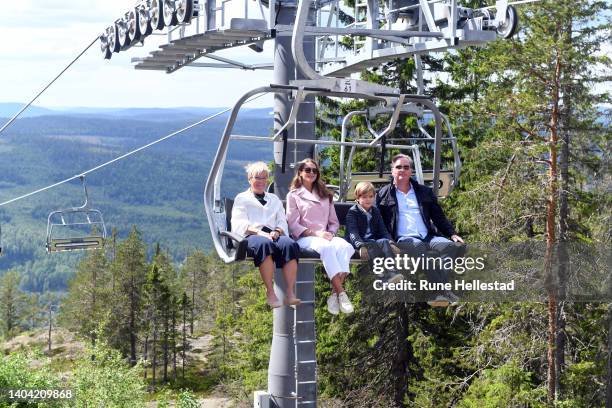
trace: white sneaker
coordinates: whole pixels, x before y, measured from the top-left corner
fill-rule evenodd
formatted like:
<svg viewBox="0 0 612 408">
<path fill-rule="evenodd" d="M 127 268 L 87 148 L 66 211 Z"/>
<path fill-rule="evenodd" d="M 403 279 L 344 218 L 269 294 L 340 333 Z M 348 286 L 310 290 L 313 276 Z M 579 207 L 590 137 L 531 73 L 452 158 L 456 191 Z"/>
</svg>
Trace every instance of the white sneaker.
<svg viewBox="0 0 612 408">
<path fill-rule="evenodd" d="M 338 299 L 339 307 L 340 311 L 346 314 L 351 314 L 354 310 L 354 308 L 347 295 L 346 292 L 343 292 L 338 295 Z"/>
<path fill-rule="evenodd" d="M 336 293 L 333 293 L 328 297 L 327 302 L 327 307 L 329 312 L 333 315 L 338 315 L 340 312 L 340 306 L 338 301 L 338 297 Z"/>
</svg>

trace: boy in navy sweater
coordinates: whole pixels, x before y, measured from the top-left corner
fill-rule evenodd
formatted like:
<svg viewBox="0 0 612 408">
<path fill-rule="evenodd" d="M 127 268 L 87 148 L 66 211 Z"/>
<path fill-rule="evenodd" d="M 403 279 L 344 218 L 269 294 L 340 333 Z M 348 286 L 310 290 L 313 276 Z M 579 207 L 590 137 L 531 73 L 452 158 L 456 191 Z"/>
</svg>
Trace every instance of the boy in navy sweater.
<svg viewBox="0 0 612 408">
<path fill-rule="evenodd" d="M 374 205 L 375 189 L 372 183 L 368 182 L 361 182 L 356 185 L 355 194 L 357 203 L 349 209 L 346 219 L 346 240 L 350 242 L 359 252 L 362 259 L 371 261 L 371 268 L 374 258 L 386 257 L 394 258 L 396 253 L 399 253 L 399 249 L 395 245 L 390 234 L 386 228 L 379 210 Z M 392 283 L 399 282 L 404 279 L 403 275 L 399 274 L 392 270 L 387 270 L 383 275 L 383 280 Z"/>
</svg>

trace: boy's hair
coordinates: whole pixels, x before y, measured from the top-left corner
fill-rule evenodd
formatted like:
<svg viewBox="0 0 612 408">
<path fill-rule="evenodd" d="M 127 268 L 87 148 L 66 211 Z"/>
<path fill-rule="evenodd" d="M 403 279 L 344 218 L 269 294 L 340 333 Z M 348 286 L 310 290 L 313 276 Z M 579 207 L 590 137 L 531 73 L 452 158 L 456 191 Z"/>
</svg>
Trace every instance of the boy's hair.
<svg viewBox="0 0 612 408">
<path fill-rule="evenodd" d="M 375 194 L 376 192 L 374 185 L 370 182 L 364 181 L 358 183 L 355 188 L 355 197 L 356 199 L 362 196 L 363 195 L 371 193 L 371 194 Z"/>
</svg>

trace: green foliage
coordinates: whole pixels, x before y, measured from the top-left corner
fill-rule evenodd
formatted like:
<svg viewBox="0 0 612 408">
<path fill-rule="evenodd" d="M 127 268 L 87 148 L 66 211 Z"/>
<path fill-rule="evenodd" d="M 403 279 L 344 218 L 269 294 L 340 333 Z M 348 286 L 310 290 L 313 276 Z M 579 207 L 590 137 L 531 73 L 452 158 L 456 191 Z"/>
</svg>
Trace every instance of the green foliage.
<svg viewBox="0 0 612 408">
<path fill-rule="evenodd" d="M 60 318 L 63 326 L 95 342 L 95 332 L 100 322 L 104 320 L 109 312 L 107 308 L 114 294 L 112 290 L 112 278 L 109 264 L 104 252 L 100 250 L 89 251 L 87 256 L 80 262 L 76 273 L 69 283 L 68 295 L 62 302 Z"/>
<path fill-rule="evenodd" d="M 463 398 L 457 406 L 463 408 L 531 407 L 546 407 L 545 399 L 546 395 L 546 389 L 534 386 L 531 373 L 525 370 L 514 361 L 510 361 L 500 367 L 493 369 L 485 369 L 470 385 Z"/>
<path fill-rule="evenodd" d="M 23 353 L 15 353 L 4 356 L 0 356 L 0 390 L 3 390 L 3 395 L 0 396 L 0 407 L 35 407 L 48 408 L 57 408 L 70 406 L 66 400 L 52 400 L 44 402 L 38 401 L 21 402 L 10 404 L 5 391 L 9 389 L 18 390 L 29 389 L 34 390 L 65 389 L 70 389 L 67 385 L 61 382 L 57 375 L 50 370 L 44 365 L 35 369 L 32 368 L 32 360 L 45 358 L 41 355 L 27 355 Z"/>
<path fill-rule="evenodd" d="M 98 341 L 95 347 L 89 349 L 77 364 L 74 374 L 73 385 L 75 394 L 74 407 L 81 407 L 102 406 L 120 408 L 144 407 L 145 384 L 142 378 L 142 369 L 140 365 L 130 367 L 125 361 L 119 352 L 110 348 L 104 341 Z"/>
<path fill-rule="evenodd" d="M 199 408 L 200 406 L 195 395 L 191 391 L 187 390 L 181 390 L 181 392 L 179 393 L 176 405 L 177 408 Z"/>
<path fill-rule="evenodd" d="M 19 288 L 19 274 L 15 271 L 10 271 L 0 278 L 0 337 L 12 337 L 19 331 L 21 322 L 26 306 L 26 296 Z"/>
</svg>

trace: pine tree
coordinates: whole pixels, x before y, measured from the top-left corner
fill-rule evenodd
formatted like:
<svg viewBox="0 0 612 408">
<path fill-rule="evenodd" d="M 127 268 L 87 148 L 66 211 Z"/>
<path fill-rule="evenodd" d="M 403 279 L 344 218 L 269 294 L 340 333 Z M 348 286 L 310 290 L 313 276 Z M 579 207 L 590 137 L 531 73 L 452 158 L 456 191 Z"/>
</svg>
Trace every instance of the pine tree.
<svg viewBox="0 0 612 408">
<path fill-rule="evenodd" d="M 194 330 L 194 322 L 197 316 L 204 308 L 205 297 L 202 293 L 206 285 L 207 277 L 207 272 L 209 261 L 206 255 L 201 251 L 197 250 L 187 257 L 181 269 L 182 279 L 185 285 L 186 290 L 190 297 L 190 316 L 189 314 L 190 335 L 193 336 Z"/>
<path fill-rule="evenodd" d="M 116 280 L 116 289 L 117 293 L 114 300 L 116 312 L 110 317 L 117 320 L 111 322 L 111 327 L 115 327 L 117 331 L 111 344 L 121 350 L 128 356 L 132 366 L 136 364 L 137 358 L 138 335 L 140 330 L 142 307 L 142 295 L 143 287 L 146 277 L 146 247 L 137 228 L 134 225 L 127 239 L 121 242 L 117 248 L 116 258 L 112 265 Z"/>
<path fill-rule="evenodd" d="M 60 323 L 64 326 L 90 340 L 92 346 L 95 346 L 96 338 L 96 330 L 100 321 L 103 321 L 109 312 L 109 302 L 111 298 L 110 278 L 110 266 L 103 251 L 97 250 L 88 253 L 79 264 L 75 275 L 69 283 L 68 295 L 62 302 L 60 313 Z"/>
<path fill-rule="evenodd" d="M 25 294 L 19 289 L 20 277 L 17 271 L 9 271 L 0 278 L 0 314 L 2 318 L 0 321 L 0 333 L 5 337 L 10 338 L 17 334 L 20 328 L 20 323 L 23 316 L 26 299 Z"/>
</svg>

